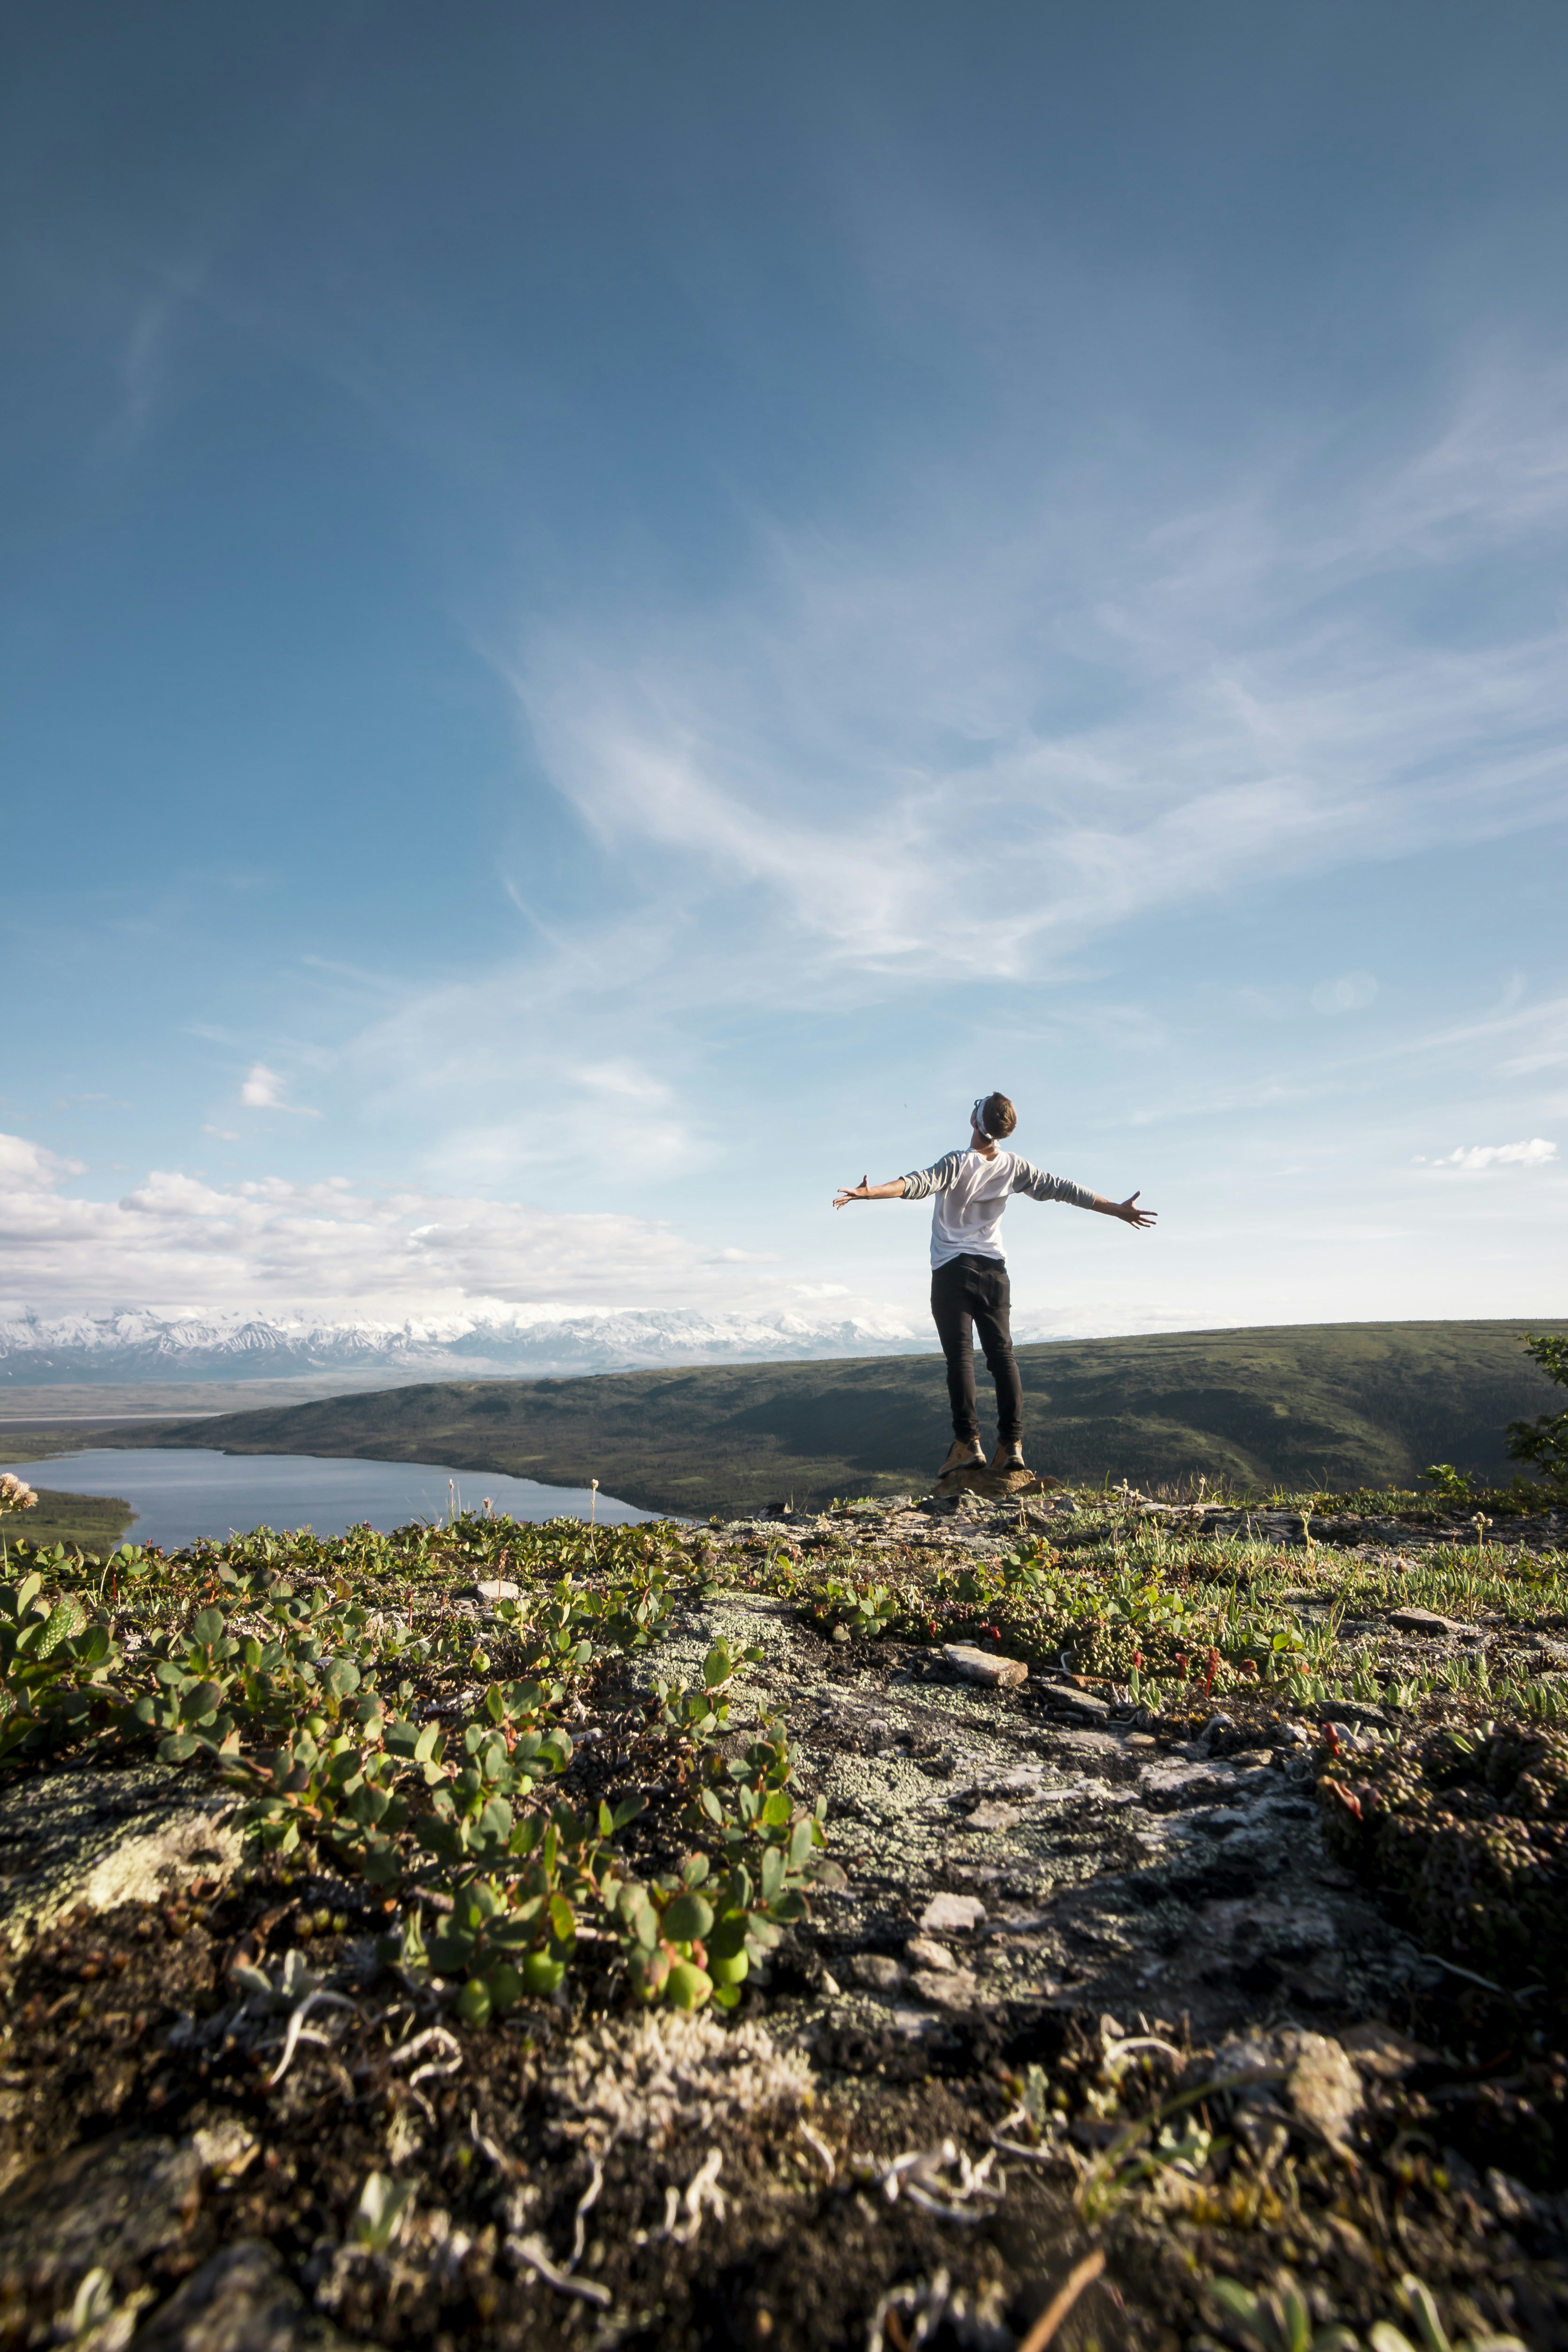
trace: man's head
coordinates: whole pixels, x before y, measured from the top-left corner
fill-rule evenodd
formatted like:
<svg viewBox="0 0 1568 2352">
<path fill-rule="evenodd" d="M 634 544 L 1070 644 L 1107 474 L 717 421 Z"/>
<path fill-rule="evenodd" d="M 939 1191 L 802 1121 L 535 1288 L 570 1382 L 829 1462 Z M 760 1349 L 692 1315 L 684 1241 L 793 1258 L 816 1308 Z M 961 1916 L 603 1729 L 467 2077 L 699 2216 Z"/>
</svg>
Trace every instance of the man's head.
<svg viewBox="0 0 1568 2352">
<path fill-rule="evenodd" d="M 999 1141 L 1013 1132 L 1017 1123 L 1016 1110 L 1010 1100 L 999 1092 L 993 1092 L 976 1102 L 972 1114 L 972 1125 L 977 1137 L 983 1141 Z"/>
</svg>

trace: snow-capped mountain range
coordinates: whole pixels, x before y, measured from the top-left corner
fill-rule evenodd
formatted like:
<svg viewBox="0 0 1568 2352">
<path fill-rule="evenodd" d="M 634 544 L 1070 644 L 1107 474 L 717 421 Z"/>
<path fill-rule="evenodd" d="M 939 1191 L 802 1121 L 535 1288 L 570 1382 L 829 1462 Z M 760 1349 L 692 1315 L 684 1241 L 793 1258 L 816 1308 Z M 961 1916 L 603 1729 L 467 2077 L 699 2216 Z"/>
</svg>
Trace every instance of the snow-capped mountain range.
<svg viewBox="0 0 1568 2352">
<path fill-rule="evenodd" d="M 424 1380 L 578 1375 L 666 1365 L 800 1360 L 926 1351 L 935 1345 L 934 1336 L 892 1318 L 710 1316 L 689 1310 L 632 1310 L 401 1324 L 278 1320 L 267 1318 L 167 1318 L 138 1311 L 0 1321 L 0 1386 L 161 1381 L 221 1381 L 346 1375 L 361 1387 L 367 1374 L 382 1374 L 389 1384 Z"/>
</svg>

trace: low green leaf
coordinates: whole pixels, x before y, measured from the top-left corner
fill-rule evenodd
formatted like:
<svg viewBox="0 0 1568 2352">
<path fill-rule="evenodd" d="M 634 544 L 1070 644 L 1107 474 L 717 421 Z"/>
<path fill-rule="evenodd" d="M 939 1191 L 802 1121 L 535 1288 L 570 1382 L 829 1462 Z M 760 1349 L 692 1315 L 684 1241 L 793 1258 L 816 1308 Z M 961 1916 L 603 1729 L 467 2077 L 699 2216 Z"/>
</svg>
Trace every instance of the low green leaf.
<svg viewBox="0 0 1568 2352">
<path fill-rule="evenodd" d="M 415 1832 L 418 1842 L 424 1849 L 448 1864 L 455 1864 L 462 1858 L 465 1849 L 462 1834 L 455 1823 L 439 1814 L 428 1812 L 418 1821 Z"/>
<path fill-rule="evenodd" d="M 687 1892 L 674 1898 L 664 1910 L 662 1923 L 664 1934 L 671 1941 L 683 1942 L 706 1937 L 713 1923 L 713 1908 L 703 1896 L 694 1892 Z"/>
<path fill-rule="evenodd" d="M 743 1913 L 731 1913 L 719 1919 L 705 1937 L 710 1960 L 731 1958 L 742 1949 L 746 1941 L 748 1923 Z"/>
<path fill-rule="evenodd" d="M 476 1948 L 476 1938 L 470 1933 L 447 1931 L 432 1937 L 429 1940 L 428 1949 L 431 1965 L 442 1973 L 454 1973 L 467 1966 Z"/>
</svg>

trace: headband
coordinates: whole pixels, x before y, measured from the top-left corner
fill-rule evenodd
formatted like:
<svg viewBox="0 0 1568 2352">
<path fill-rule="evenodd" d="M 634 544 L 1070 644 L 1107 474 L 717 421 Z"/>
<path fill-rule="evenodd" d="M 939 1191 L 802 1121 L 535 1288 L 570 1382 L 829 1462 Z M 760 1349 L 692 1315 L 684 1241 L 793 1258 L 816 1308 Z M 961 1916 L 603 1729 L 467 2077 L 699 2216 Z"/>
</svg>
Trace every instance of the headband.
<svg viewBox="0 0 1568 2352">
<path fill-rule="evenodd" d="M 985 1140 L 994 1140 L 986 1124 L 984 1114 L 986 1098 L 977 1098 L 973 1107 L 972 1124 Z"/>
</svg>

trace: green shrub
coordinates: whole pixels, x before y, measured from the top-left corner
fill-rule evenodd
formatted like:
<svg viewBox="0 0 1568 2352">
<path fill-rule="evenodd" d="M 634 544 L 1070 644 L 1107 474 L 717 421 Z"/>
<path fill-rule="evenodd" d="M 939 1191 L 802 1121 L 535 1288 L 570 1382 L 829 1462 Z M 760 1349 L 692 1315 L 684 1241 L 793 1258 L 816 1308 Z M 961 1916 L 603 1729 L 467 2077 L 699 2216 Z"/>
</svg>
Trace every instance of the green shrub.
<svg viewBox="0 0 1568 2352">
<path fill-rule="evenodd" d="M 1508 1424 L 1509 1453 L 1513 1459 L 1536 1465 L 1553 1486 L 1568 1488 L 1568 1409 L 1555 1414 L 1543 1414 L 1532 1422 L 1517 1422 Z M 1555 1383 L 1568 1389 L 1568 1337 L 1529 1335 L 1524 1341 L 1526 1351 Z"/>
<path fill-rule="evenodd" d="M 1327 1842 L 1364 1880 L 1396 1897 L 1426 1948 L 1488 1976 L 1545 1978 L 1559 1995 L 1568 1989 L 1568 1737 L 1559 1730 L 1505 1725 L 1475 1736 L 1450 1727 L 1394 1746 L 1342 1757 L 1318 1784 Z"/>
</svg>

